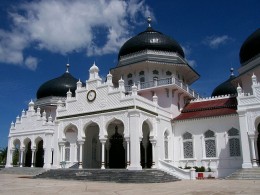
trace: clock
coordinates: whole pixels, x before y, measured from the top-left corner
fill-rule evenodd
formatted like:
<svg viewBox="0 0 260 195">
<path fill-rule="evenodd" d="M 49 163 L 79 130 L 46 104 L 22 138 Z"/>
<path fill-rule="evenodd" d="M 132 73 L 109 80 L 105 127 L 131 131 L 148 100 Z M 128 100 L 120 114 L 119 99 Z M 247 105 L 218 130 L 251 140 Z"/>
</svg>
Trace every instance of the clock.
<svg viewBox="0 0 260 195">
<path fill-rule="evenodd" d="M 96 92 L 94 90 L 90 90 L 87 94 L 87 100 L 90 102 L 94 101 L 96 97 Z"/>
</svg>

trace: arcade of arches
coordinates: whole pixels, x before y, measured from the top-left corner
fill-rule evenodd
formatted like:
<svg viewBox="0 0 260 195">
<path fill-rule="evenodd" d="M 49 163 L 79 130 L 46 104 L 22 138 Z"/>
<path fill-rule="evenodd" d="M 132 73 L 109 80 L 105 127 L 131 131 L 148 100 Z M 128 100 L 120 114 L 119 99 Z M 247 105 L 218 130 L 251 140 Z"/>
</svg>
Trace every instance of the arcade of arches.
<svg viewBox="0 0 260 195">
<path fill-rule="evenodd" d="M 21 168 L 23 166 L 26 167 L 43 167 L 44 163 L 44 155 L 43 140 L 40 138 L 36 139 L 35 142 L 35 146 L 32 146 L 32 141 L 28 138 L 27 137 L 24 141 L 24 147 L 21 147 L 20 139 L 19 141 L 18 139 L 14 141 L 14 147 L 12 155 L 12 160 L 14 165 L 15 165 L 19 164 Z M 17 162 L 16 161 L 16 156 L 18 156 Z"/>
<path fill-rule="evenodd" d="M 118 120 L 112 120 L 107 127 L 107 134 L 106 139 L 100 139 L 100 130 L 98 124 L 93 122 L 87 125 L 84 129 L 85 136 L 81 142 L 77 142 L 78 132 L 77 128 L 75 126 L 71 126 L 65 130 L 65 134 L 66 140 L 65 144 L 63 145 L 64 149 L 61 148 L 61 160 L 73 166 L 71 162 L 78 162 L 80 168 L 105 168 L 116 169 L 120 168 L 123 169 L 128 167 L 130 163 L 129 151 L 129 139 L 127 140 L 124 136 L 124 125 L 122 121 Z M 142 129 L 143 137 L 140 143 L 140 163 L 143 168 L 151 168 L 153 164 L 152 145 L 150 141 L 150 128 L 147 122 L 143 122 Z"/>
</svg>

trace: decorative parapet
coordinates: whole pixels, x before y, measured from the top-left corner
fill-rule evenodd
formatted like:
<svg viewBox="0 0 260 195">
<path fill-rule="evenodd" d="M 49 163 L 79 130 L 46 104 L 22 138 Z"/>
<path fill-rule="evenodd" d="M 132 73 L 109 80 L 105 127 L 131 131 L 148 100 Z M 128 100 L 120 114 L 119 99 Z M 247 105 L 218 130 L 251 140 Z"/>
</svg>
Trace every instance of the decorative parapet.
<svg viewBox="0 0 260 195">
<path fill-rule="evenodd" d="M 40 111 L 40 108 L 38 107 L 35 111 L 34 107 L 34 103 L 32 100 L 29 104 L 27 112 L 23 110 L 21 114 L 21 117 L 19 116 L 16 117 L 16 122 L 14 123 L 13 121 L 11 124 L 10 130 L 10 134 L 17 132 L 22 132 L 38 130 L 43 129 L 54 129 L 54 125 L 52 117 L 50 116 L 47 118 L 45 110 L 42 114 Z"/>
<path fill-rule="evenodd" d="M 239 86 L 237 87 L 238 97 L 237 95 L 238 104 L 238 108 L 243 108 L 241 107 L 248 106 L 258 104 L 260 103 L 260 84 L 258 81 L 257 83 L 257 78 L 253 73 L 252 78 L 252 94 L 243 92 L 242 88 Z"/>
<path fill-rule="evenodd" d="M 200 98 L 200 97 L 196 99 L 190 101 L 192 102 L 190 103 L 195 102 L 200 102 L 212 100 L 226 99 L 231 98 L 236 96 L 234 95 L 223 95 L 219 96 L 215 96 L 211 97 Z"/>
<path fill-rule="evenodd" d="M 142 90 L 156 87 L 174 85 L 187 93 L 191 96 L 195 98 L 200 98 L 199 94 L 197 93 L 186 84 L 182 82 L 182 81 L 177 78 L 173 76 L 171 77 L 159 79 L 153 81 L 143 82 L 142 83 L 138 82 L 137 85 L 137 90 L 140 91 Z M 126 91 L 131 92 L 133 86 L 127 85 L 125 87 Z"/>
</svg>

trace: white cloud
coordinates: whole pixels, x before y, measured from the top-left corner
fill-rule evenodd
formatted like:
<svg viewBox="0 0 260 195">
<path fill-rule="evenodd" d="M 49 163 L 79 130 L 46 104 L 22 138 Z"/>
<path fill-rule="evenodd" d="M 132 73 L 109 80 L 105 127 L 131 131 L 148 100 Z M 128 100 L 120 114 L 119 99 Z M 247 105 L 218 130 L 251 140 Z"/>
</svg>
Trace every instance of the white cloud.
<svg viewBox="0 0 260 195">
<path fill-rule="evenodd" d="M 37 58 L 30 56 L 26 58 L 24 62 L 25 66 L 31 70 L 35 70 L 37 68 L 38 60 Z"/>
<path fill-rule="evenodd" d="M 202 42 L 207 45 L 213 49 L 216 49 L 217 48 L 221 45 L 223 45 L 227 43 L 227 40 L 228 42 L 231 38 L 227 35 L 224 35 L 220 36 L 210 36 L 206 37 L 204 41 Z"/>
<path fill-rule="evenodd" d="M 192 49 L 191 48 L 188 44 L 187 46 L 181 46 L 184 52 L 185 56 L 185 58 L 190 66 L 194 68 L 195 66 L 196 68 L 197 64 L 195 60 L 191 59 L 190 58 Z"/>
<path fill-rule="evenodd" d="M 132 26 L 138 23 L 137 18 L 151 15 L 150 11 L 144 0 L 130 0 L 126 1 L 112 0 L 73 0 L 75 1 L 65 0 L 61 1 L 57 0 L 41 0 L 37 1 L 33 1 L 21 4 L 15 8 L 17 10 L 9 14 L 13 22 L 11 31 L 4 31 L 0 29 L 0 55 L 0 62 L 24 65 L 32 70 L 36 68 L 38 60 L 34 57 L 25 57 L 23 54 L 24 49 L 33 45 L 36 49 L 42 49 L 57 53 L 64 54 L 77 51 L 86 51 L 87 56 L 96 55 L 103 55 L 117 52 L 120 47 L 129 37 L 131 33 Z M 95 30 L 99 28 L 106 29 L 103 33 L 101 45 Z M 11 43 L 10 47 L 7 43 Z M 7 38 L 9 40 L 3 41 Z"/>
</svg>

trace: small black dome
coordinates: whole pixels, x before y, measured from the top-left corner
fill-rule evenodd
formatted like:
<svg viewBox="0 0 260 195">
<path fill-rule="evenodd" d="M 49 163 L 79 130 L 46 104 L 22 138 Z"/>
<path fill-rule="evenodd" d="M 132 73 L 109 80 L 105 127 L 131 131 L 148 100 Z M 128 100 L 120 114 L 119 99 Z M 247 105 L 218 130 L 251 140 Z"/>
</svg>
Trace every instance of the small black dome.
<svg viewBox="0 0 260 195">
<path fill-rule="evenodd" d="M 260 28 L 258 29 L 248 37 L 241 47 L 240 52 L 240 62 L 242 66 L 243 66 L 245 62 L 253 58 L 259 54 L 260 54 Z"/>
<path fill-rule="evenodd" d="M 169 37 L 155 30 L 152 27 L 148 27 L 145 31 L 140 33 L 136 36 L 133 37 L 126 42 L 124 44 L 121 48 L 118 55 L 118 60 L 122 56 L 136 52 L 148 49 L 153 50 L 166 51 L 171 52 L 175 52 L 179 53 L 184 59 L 184 54 L 183 50 L 179 44 L 176 41 Z"/>
<path fill-rule="evenodd" d="M 44 97 L 53 96 L 66 97 L 69 90 L 72 92 L 72 96 L 75 96 L 75 92 L 77 85 L 78 80 L 72 76 L 69 72 L 67 72 L 62 75 L 61 76 L 54 79 L 50 80 L 46 82 L 40 86 L 37 92 L 37 99 L 44 98 Z"/>
<path fill-rule="evenodd" d="M 233 75 L 231 75 L 229 79 L 222 83 L 214 89 L 211 96 L 213 97 L 214 96 L 230 95 L 234 95 L 237 94 L 237 90 L 236 89 L 232 84 L 231 81 L 236 77 Z"/>
</svg>

